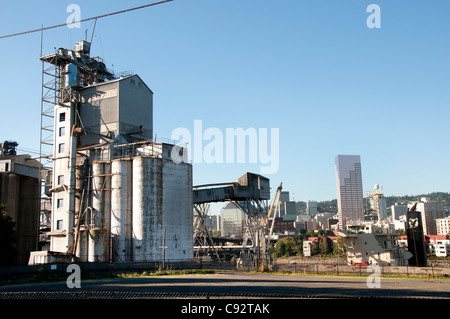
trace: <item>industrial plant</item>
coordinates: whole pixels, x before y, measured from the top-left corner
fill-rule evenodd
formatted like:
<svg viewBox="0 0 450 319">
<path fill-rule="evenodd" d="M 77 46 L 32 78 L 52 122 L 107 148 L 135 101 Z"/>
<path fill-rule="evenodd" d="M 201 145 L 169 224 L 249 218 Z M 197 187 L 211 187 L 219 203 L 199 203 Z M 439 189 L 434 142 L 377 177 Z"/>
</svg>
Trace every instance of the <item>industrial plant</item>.
<svg viewBox="0 0 450 319">
<path fill-rule="evenodd" d="M 115 262 L 146 261 L 160 259 L 164 252 L 165 258 L 180 260 L 191 259 L 193 255 L 192 192 L 192 166 L 186 159 L 187 152 L 183 147 L 168 141 L 156 141 L 153 137 L 153 92 L 137 74 L 115 75 L 107 68 L 100 57 L 90 57 L 90 43 L 86 41 L 77 41 L 75 50 L 61 48 L 52 54 L 40 57 L 43 64 L 43 78 L 41 123 L 41 159 L 51 159 L 50 165 L 41 164 L 40 173 L 46 183 L 41 202 L 43 220 L 48 221 L 50 230 L 46 233 L 49 242 L 46 250 L 31 252 L 30 264 L 40 263 L 76 261 L 87 262 Z M 51 154 L 43 154 L 49 144 L 52 149 Z M 54 123 L 45 125 L 49 118 Z M 53 139 L 47 138 L 48 134 L 53 135 Z M 166 248 L 162 251 L 163 241 Z"/>
<path fill-rule="evenodd" d="M 82 262 L 109 263 L 165 261 L 192 261 L 194 257 L 208 257 L 216 251 L 214 259 L 221 260 L 224 254 L 224 247 L 218 252 L 217 242 L 212 240 L 205 223 L 209 203 L 230 202 L 242 211 L 246 218 L 240 243 L 230 248 L 239 256 L 242 266 L 257 266 L 269 257 L 270 234 L 268 235 L 269 218 L 274 209 L 268 210 L 266 201 L 270 199 L 270 181 L 266 177 L 248 172 L 230 183 L 193 186 L 193 172 L 186 146 L 174 141 L 153 138 L 153 92 L 138 74 L 115 74 L 106 67 L 101 57 L 90 57 L 90 43 L 82 40 L 76 43 L 75 49 L 58 48 L 51 54 L 41 56 L 42 70 L 40 156 L 16 155 L 17 142 L 7 141 L 2 144 L 1 171 L 1 193 L 9 211 L 17 207 L 17 212 L 12 214 L 15 220 L 21 220 L 20 227 L 28 226 L 28 241 L 19 245 L 22 250 L 20 264 L 36 265 L 41 264 Z M 22 207 L 34 216 L 24 216 Z M 19 197 L 26 194 L 26 200 Z"/>
<path fill-rule="evenodd" d="M 336 156 L 337 218 L 318 213 L 316 202 L 308 201 L 305 215 L 298 215 L 295 201 L 289 201 L 289 192 L 282 191 L 282 184 L 275 190 L 270 208 L 267 202 L 271 197 L 270 180 L 264 176 L 248 172 L 231 182 L 197 185 L 193 185 L 193 171 L 186 145 L 173 141 L 154 138 L 153 121 L 153 92 L 139 75 L 127 73 L 116 74 L 108 69 L 101 57 L 90 57 L 90 42 L 82 40 L 76 43 L 75 49 L 58 48 L 51 54 L 41 56 L 42 78 L 40 153 L 37 157 L 16 154 L 17 141 L 6 141 L 1 145 L 0 170 L 0 183 L 1 203 L 6 203 L 9 215 L 16 221 L 19 240 L 17 247 L 19 251 L 15 263 L 29 265 L 72 262 L 113 263 L 165 261 L 191 261 L 195 258 L 207 257 L 219 261 L 234 256 L 237 267 L 270 267 L 272 259 L 271 249 L 278 238 L 295 234 L 302 230 L 315 230 L 318 224 L 328 231 L 332 231 L 344 241 L 348 264 L 413 265 L 427 265 L 423 240 L 408 243 L 410 253 L 401 245 L 394 224 L 386 221 L 386 202 L 377 184 L 375 193 L 370 193 L 372 210 L 377 213 L 376 223 L 364 221 L 364 213 L 360 156 L 340 155 Z M 214 239 L 207 224 L 209 203 L 224 202 L 227 209 L 238 209 L 239 216 L 223 217 L 222 237 Z M 409 220 L 414 218 L 431 229 L 434 220 L 415 218 L 415 209 L 408 209 L 407 238 L 423 238 L 422 225 L 415 230 Z M 307 256 L 312 241 L 305 241 L 303 255 Z"/>
</svg>

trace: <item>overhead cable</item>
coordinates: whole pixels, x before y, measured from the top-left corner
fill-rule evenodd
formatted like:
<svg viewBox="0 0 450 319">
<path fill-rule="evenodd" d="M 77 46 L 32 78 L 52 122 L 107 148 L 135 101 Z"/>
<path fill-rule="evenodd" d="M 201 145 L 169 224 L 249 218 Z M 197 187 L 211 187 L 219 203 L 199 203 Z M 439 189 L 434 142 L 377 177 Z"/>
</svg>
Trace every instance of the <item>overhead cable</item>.
<svg viewBox="0 0 450 319">
<path fill-rule="evenodd" d="M 0 39 L 5 38 L 22 35 L 46 30 L 56 28 L 73 24 L 78 23 L 84 22 L 92 20 L 106 17 L 119 14 L 128 12 L 160 4 L 173 1 L 174 0 L 163 0 L 165 1 L 161 1 L 144 5 L 137 7 L 127 9 L 102 15 L 80 20 L 52 26 L 46 27 L 42 27 L 38 29 L 26 31 L 23 32 L 6 35 L 0 36 Z"/>
</svg>

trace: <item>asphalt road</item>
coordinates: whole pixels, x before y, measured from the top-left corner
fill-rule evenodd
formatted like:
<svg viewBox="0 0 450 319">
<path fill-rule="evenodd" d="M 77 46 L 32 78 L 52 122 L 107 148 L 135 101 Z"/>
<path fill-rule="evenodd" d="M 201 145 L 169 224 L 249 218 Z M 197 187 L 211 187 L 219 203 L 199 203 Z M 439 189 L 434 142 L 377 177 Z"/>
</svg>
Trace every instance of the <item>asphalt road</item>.
<svg viewBox="0 0 450 319">
<path fill-rule="evenodd" d="M 155 276 L 90 280 L 80 281 L 80 288 L 69 288 L 65 282 L 0 286 L 0 299 L 12 295 L 4 292 L 24 293 L 33 298 L 50 297 L 59 298 L 58 294 L 67 295 L 83 292 L 85 297 L 90 296 L 94 298 L 149 298 L 162 296 L 171 297 L 196 297 L 221 298 L 229 296 L 242 298 L 249 297 L 294 298 L 321 297 L 333 298 L 364 297 L 421 298 L 450 298 L 450 280 L 434 279 L 400 279 L 380 278 L 379 285 L 372 288 L 374 281 L 367 283 L 367 277 L 311 276 L 280 274 L 270 274 L 231 272 L 223 272 L 215 274 Z"/>
</svg>

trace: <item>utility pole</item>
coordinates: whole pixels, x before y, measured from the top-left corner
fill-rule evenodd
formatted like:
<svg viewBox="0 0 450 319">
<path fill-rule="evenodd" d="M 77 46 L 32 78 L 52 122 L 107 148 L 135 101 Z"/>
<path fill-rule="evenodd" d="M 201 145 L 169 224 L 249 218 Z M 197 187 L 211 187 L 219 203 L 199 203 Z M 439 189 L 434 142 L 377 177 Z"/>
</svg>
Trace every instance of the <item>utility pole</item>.
<svg viewBox="0 0 450 319">
<path fill-rule="evenodd" d="M 158 247 L 162 249 L 163 249 L 163 270 L 165 267 L 165 248 L 166 250 L 167 246 L 165 246 L 166 228 L 164 226 L 163 241 L 163 246 Z"/>
</svg>

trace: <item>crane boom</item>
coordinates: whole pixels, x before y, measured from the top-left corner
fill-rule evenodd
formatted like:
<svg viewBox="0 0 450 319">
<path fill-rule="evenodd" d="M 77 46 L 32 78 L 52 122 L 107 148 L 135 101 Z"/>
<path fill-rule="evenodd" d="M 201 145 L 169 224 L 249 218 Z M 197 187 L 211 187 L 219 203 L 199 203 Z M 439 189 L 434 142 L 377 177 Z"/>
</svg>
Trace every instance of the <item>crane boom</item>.
<svg viewBox="0 0 450 319">
<path fill-rule="evenodd" d="M 280 202 L 279 201 L 280 196 L 282 189 L 282 184 L 281 182 L 279 187 L 278 187 L 273 200 L 270 208 L 268 214 L 267 220 L 268 222 L 271 217 L 272 212 L 274 212 L 273 216 L 272 217 L 272 221 L 270 229 L 267 240 L 270 241 L 271 236 L 272 236 L 274 224 L 275 222 L 275 218 L 277 210 L 279 211 Z"/>
</svg>

